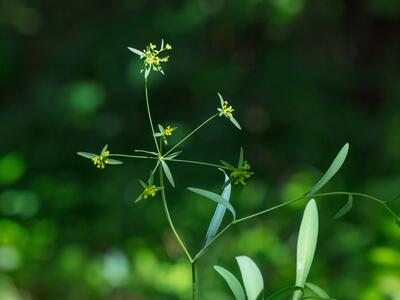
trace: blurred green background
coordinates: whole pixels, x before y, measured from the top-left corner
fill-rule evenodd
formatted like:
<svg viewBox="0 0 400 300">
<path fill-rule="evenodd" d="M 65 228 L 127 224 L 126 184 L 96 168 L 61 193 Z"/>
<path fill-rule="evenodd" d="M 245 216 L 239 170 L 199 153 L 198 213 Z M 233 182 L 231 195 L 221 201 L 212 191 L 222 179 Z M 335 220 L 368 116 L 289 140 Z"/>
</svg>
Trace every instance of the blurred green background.
<svg viewBox="0 0 400 300">
<path fill-rule="evenodd" d="M 351 143 L 348 159 L 340 173 L 323 191 L 346 190 L 364 192 L 389 200 L 400 192 L 400 0 L 325 1 L 321 0 L 276 0 L 100 1 L 0 0 L 0 300 L 51 299 L 190 299 L 191 278 L 190 267 L 170 232 L 158 197 L 134 206 L 133 202 L 140 190 L 137 178 L 145 179 L 152 164 L 146 161 L 131 161 L 98 172 L 89 161 L 77 156 L 76 151 L 98 152 L 106 142 L 112 152 L 129 153 L 136 149 L 150 149 L 152 142 L 145 112 L 143 78 L 139 71 L 142 62 L 126 46 L 142 49 L 148 42 L 158 43 L 162 37 L 173 46 L 165 77 L 155 73 L 150 76 L 150 92 L 156 123 L 177 125 L 176 138 L 182 137 L 217 109 L 219 91 L 230 100 L 243 130 L 239 132 L 227 120 L 219 119 L 208 126 L 184 148 L 181 158 L 215 162 L 221 159 L 235 163 L 241 145 L 256 174 L 245 188 L 234 188 L 232 201 L 240 217 L 301 195 L 320 176 L 345 142 Z M 400 231 L 390 216 L 379 206 L 367 200 L 356 201 L 352 212 L 338 221 L 331 220 L 335 212 L 346 200 L 343 196 L 318 200 L 321 226 L 319 243 L 310 281 L 320 285 L 336 299 L 400 299 Z M 294 283 L 296 236 L 305 202 L 301 202 L 232 228 L 200 262 L 200 299 L 233 299 L 225 284 L 211 268 L 215 263 L 237 271 L 234 256 L 250 255 L 262 269 L 268 292 Z M 219 171 L 203 167 L 172 165 L 178 189 L 168 189 L 170 206 L 178 227 L 193 252 L 201 245 L 215 205 L 184 190 L 186 186 L 194 186 L 217 191 L 223 179 Z M 399 212 L 398 200 L 391 205 Z"/>
</svg>

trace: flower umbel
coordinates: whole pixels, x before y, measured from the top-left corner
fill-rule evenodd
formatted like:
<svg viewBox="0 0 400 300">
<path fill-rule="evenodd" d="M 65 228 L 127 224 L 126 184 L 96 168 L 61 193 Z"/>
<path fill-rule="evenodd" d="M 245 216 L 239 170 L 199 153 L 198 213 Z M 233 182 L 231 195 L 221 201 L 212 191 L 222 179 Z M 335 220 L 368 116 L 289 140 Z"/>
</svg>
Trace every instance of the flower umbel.
<svg viewBox="0 0 400 300">
<path fill-rule="evenodd" d="M 237 168 L 233 170 L 230 176 L 231 177 L 234 184 L 240 184 L 244 185 L 246 184 L 246 180 L 250 178 L 254 173 L 250 171 L 252 169 L 251 168 L 250 164 L 246 161 L 245 161 L 242 166 Z"/>
<path fill-rule="evenodd" d="M 164 131 L 165 136 L 170 136 L 174 133 L 172 132 L 177 128 L 173 128 L 169 126 L 167 126 Z"/>
<path fill-rule="evenodd" d="M 146 199 L 149 197 L 155 197 L 158 190 L 158 188 L 154 185 L 150 185 L 152 186 L 148 186 L 144 189 L 143 194 L 143 198 Z"/>
<path fill-rule="evenodd" d="M 141 59 L 144 59 L 144 64 L 140 72 L 145 72 L 145 78 L 147 78 L 151 70 L 164 74 L 163 70 L 160 63 L 165 63 L 169 61 L 169 56 L 160 57 L 160 55 L 163 51 L 172 49 L 172 46 L 167 43 L 164 47 L 164 42 L 162 39 L 160 49 L 157 49 L 157 45 L 151 43 L 142 51 L 138 50 L 134 48 L 128 47 L 129 50 L 140 56 Z"/>
<path fill-rule="evenodd" d="M 224 116 L 228 118 L 240 131 L 241 127 L 237 121 L 233 116 L 234 109 L 233 108 L 229 103 L 229 102 L 222 97 L 220 93 L 218 93 L 218 94 L 220 101 L 221 107 L 217 108 L 220 117 Z"/>
<path fill-rule="evenodd" d="M 107 163 L 108 165 L 108 161 L 107 157 L 111 154 L 110 153 L 107 149 L 107 151 L 104 151 L 101 155 L 97 155 L 92 158 L 92 160 L 95 166 L 99 169 L 104 169 L 106 165 Z"/>
</svg>

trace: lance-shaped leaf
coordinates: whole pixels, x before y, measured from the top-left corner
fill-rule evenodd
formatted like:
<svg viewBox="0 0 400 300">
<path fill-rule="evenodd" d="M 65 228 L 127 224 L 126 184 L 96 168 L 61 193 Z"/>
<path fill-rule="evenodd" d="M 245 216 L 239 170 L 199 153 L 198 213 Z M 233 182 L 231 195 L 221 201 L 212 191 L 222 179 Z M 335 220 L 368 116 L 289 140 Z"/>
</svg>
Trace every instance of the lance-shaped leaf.
<svg viewBox="0 0 400 300">
<path fill-rule="evenodd" d="M 217 194 L 206 190 L 195 188 L 189 187 L 188 190 L 202 196 L 220 204 L 226 207 L 232 214 L 234 219 L 236 218 L 236 214 L 235 210 L 232 205 L 221 196 Z"/>
<path fill-rule="evenodd" d="M 140 58 L 143 58 L 145 55 L 143 52 L 137 49 L 130 47 L 128 47 L 129 50 L 136 54 L 140 56 Z"/>
<path fill-rule="evenodd" d="M 221 224 L 226 211 L 226 207 L 223 205 L 218 203 L 212 219 L 210 223 L 206 234 L 205 243 L 205 248 L 211 240 L 215 237 Z M 231 193 L 231 184 L 228 184 L 223 190 L 221 197 L 225 199 L 228 203 L 229 202 Z M 224 173 L 225 179 L 225 183 L 229 181 L 229 178 L 223 170 L 222 172 Z"/>
<path fill-rule="evenodd" d="M 108 144 L 107 144 L 102 148 L 101 155 L 102 155 L 106 152 L 108 148 Z"/>
<path fill-rule="evenodd" d="M 295 285 L 299 287 L 304 288 L 312 263 L 315 252 L 317 242 L 318 234 L 318 211 L 316 203 L 314 199 L 311 199 L 308 203 L 305 209 L 300 227 L 298 239 L 297 244 L 297 251 L 296 274 L 296 281 Z M 297 300 L 301 298 L 302 292 L 300 291 L 296 291 L 293 296 L 293 300 Z"/>
<path fill-rule="evenodd" d="M 347 143 L 346 143 L 339 152 L 329 168 L 319 181 L 313 186 L 307 194 L 309 195 L 313 195 L 314 194 L 319 190 L 337 173 L 343 164 L 347 156 L 349 148 L 349 144 Z"/>
<path fill-rule="evenodd" d="M 230 118 L 229 116 L 229 119 L 235 126 L 236 127 L 240 130 L 241 130 L 241 126 L 240 125 L 237 121 L 232 115 Z"/>
<path fill-rule="evenodd" d="M 263 278 L 261 273 L 259 269 L 253 260 L 246 256 L 240 256 L 235 258 L 236 259 L 240 269 L 247 297 L 248 300 L 256 300 L 262 292 L 264 288 Z"/>
<path fill-rule="evenodd" d="M 353 196 L 350 194 L 349 193 L 348 199 L 345 205 L 335 214 L 333 218 L 336 220 L 337 219 L 343 216 L 349 212 L 352 208 L 353 204 Z"/>
<path fill-rule="evenodd" d="M 122 163 L 124 162 L 115 159 L 111 159 L 107 158 L 107 164 L 114 165 L 124 164 Z"/>
<path fill-rule="evenodd" d="M 164 172 L 168 180 L 173 187 L 175 187 L 175 185 L 172 174 L 167 164 L 164 160 L 161 160 L 161 164 Z"/>
<path fill-rule="evenodd" d="M 237 278 L 230 272 L 224 268 L 216 265 L 214 268 L 225 280 L 230 288 L 235 297 L 236 300 L 246 300 L 245 294 L 242 286 Z"/>
<path fill-rule="evenodd" d="M 91 159 L 96 156 L 97 156 L 97 154 L 86 152 L 77 152 L 77 154 L 81 156 L 86 158 Z"/>
<path fill-rule="evenodd" d="M 299 290 L 300 290 L 301 292 L 302 288 L 294 286 L 289 287 L 283 288 L 277 291 L 266 298 L 266 300 L 284 300 L 286 299 L 293 294 L 294 291 Z"/>
<path fill-rule="evenodd" d="M 314 293 L 319 297 L 323 299 L 330 299 L 329 295 L 321 288 L 318 286 L 314 284 L 308 282 L 304 285 L 307 287 Z"/>
</svg>

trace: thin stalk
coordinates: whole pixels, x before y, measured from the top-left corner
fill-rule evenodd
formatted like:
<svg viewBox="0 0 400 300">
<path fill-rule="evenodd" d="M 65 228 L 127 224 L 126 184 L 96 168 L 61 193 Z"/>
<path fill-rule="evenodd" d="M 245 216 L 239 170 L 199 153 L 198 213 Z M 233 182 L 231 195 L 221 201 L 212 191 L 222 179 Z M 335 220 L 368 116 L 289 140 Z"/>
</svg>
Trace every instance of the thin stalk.
<svg viewBox="0 0 400 300">
<path fill-rule="evenodd" d="M 192 261 L 191 265 L 192 267 L 192 300 L 196 300 L 198 295 L 198 278 L 197 274 L 196 261 Z"/>
<path fill-rule="evenodd" d="M 218 116 L 218 113 L 213 115 L 203 122 L 198 126 L 191 132 L 174 146 L 168 151 L 166 152 L 164 156 L 168 155 L 170 153 L 175 149 L 189 138 L 200 129 L 209 122 L 213 119 Z"/>
<path fill-rule="evenodd" d="M 110 154 L 109 157 L 124 157 L 129 158 L 146 159 L 158 159 L 155 157 L 143 156 L 133 155 L 117 154 Z"/>
<path fill-rule="evenodd" d="M 177 240 L 187 257 L 190 262 L 192 263 L 193 261 L 192 257 L 187 249 L 186 245 L 184 243 L 177 232 L 171 218 L 168 206 L 165 193 L 165 189 L 162 168 L 159 168 L 160 180 L 161 193 L 163 206 L 165 213 L 166 216 L 171 229 Z"/>
<path fill-rule="evenodd" d="M 190 160 L 174 159 L 168 159 L 168 161 L 184 163 L 193 164 L 208 166 L 209 166 L 213 167 L 228 170 L 232 170 L 224 166 L 216 164 L 204 162 Z"/>
<path fill-rule="evenodd" d="M 160 152 L 156 137 L 155 138 L 155 133 L 152 118 L 150 108 L 148 92 L 148 82 L 146 77 L 145 80 L 145 92 L 146 102 L 147 110 L 150 126 L 151 126 L 152 134 L 155 143 L 156 149 L 157 147 L 157 152 L 160 153 Z"/>
</svg>

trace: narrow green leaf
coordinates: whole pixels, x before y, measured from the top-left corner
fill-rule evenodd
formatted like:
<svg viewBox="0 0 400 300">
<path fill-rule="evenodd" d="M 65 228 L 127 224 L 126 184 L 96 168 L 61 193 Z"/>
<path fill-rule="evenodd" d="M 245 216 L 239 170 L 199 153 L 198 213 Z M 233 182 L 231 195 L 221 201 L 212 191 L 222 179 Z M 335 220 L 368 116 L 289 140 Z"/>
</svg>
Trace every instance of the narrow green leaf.
<svg viewBox="0 0 400 300">
<path fill-rule="evenodd" d="M 308 195 L 312 195 L 316 193 L 319 190 L 337 173 L 342 166 L 347 156 L 349 148 L 349 144 L 347 143 L 346 143 L 339 152 L 329 168 L 319 181 L 312 187 L 308 193 Z"/>
<path fill-rule="evenodd" d="M 229 116 L 229 120 L 240 130 L 241 130 L 241 127 L 237 121 L 232 115 L 230 118 Z"/>
<path fill-rule="evenodd" d="M 225 280 L 230 288 L 235 297 L 236 300 L 246 300 L 244 291 L 242 286 L 237 278 L 229 271 L 222 267 L 216 265 L 214 268 Z"/>
<path fill-rule="evenodd" d="M 158 124 L 158 127 L 161 133 L 165 132 L 164 131 L 164 129 L 162 125 Z"/>
<path fill-rule="evenodd" d="M 108 145 L 107 143 L 103 148 L 101 152 L 101 155 L 104 154 L 105 151 L 107 151 Z"/>
<path fill-rule="evenodd" d="M 284 300 L 291 296 L 295 290 L 302 290 L 302 288 L 294 286 L 289 286 L 291 287 L 286 287 L 279 290 L 275 292 L 266 298 L 266 300 Z"/>
<path fill-rule="evenodd" d="M 81 156 L 86 158 L 91 159 L 96 156 L 97 156 L 96 154 L 87 152 L 77 152 L 77 154 Z"/>
<path fill-rule="evenodd" d="M 318 211 L 316 203 L 314 199 L 311 199 L 308 203 L 305 209 L 300 227 L 298 239 L 297 244 L 297 251 L 296 274 L 296 281 L 295 285 L 304 288 L 305 283 L 306 281 L 312 264 L 317 242 L 318 234 Z M 298 300 L 301 296 L 301 292 L 294 292 L 293 300 Z"/>
<path fill-rule="evenodd" d="M 223 205 L 232 213 L 234 219 L 236 218 L 236 214 L 235 210 L 232 205 L 221 196 L 212 192 L 205 190 L 196 188 L 188 187 L 190 188 L 186 188 L 190 191 L 200 195 L 213 201 Z"/>
<path fill-rule="evenodd" d="M 218 94 L 221 106 L 222 109 L 224 105 L 224 100 L 220 93 L 216 93 Z"/>
<path fill-rule="evenodd" d="M 140 178 L 139 181 L 140 184 L 144 189 L 148 187 L 147 186 Z"/>
<path fill-rule="evenodd" d="M 161 133 L 156 133 L 155 132 L 154 137 L 160 137 L 164 135 Z"/>
<path fill-rule="evenodd" d="M 142 200 L 143 200 L 143 193 L 142 193 L 135 199 L 134 203 L 136 203 Z"/>
<path fill-rule="evenodd" d="M 164 41 L 162 38 L 161 43 L 160 49 L 163 49 L 164 47 Z"/>
<path fill-rule="evenodd" d="M 174 152 L 169 155 L 166 157 L 165 158 L 166 160 L 175 158 L 176 157 L 182 153 L 182 151 L 176 151 L 178 152 Z"/>
<path fill-rule="evenodd" d="M 159 155 L 155 152 L 153 152 L 145 150 L 134 150 L 135 152 L 142 153 L 151 154 L 155 156 L 157 156 Z"/>
<path fill-rule="evenodd" d="M 147 79 L 148 76 L 151 70 L 151 68 L 146 68 L 145 73 L 145 78 Z"/>
<path fill-rule="evenodd" d="M 248 300 L 256 300 L 262 292 L 264 288 L 263 278 L 261 273 L 259 269 L 255 263 L 252 259 L 246 256 L 237 256 L 236 259 L 239 266 L 247 297 Z"/>
<path fill-rule="evenodd" d="M 161 164 L 165 174 L 168 180 L 173 187 L 175 187 L 175 185 L 172 174 L 167 164 L 164 160 L 161 160 Z"/>
<path fill-rule="evenodd" d="M 244 162 L 243 147 L 241 147 L 240 150 L 240 152 L 238 164 L 238 168 L 242 167 Z"/>
<path fill-rule="evenodd" d="M 217 233 L 219 229 L 226 211 L 226 207 L 223 205 L 218 203 L 213 216 L 210 223 L 206 234 L 205 243 L 205 247 L 207 246 L 210 241 L 214 238 Z M 229 202 L 231 193 L 231 184 L 228 184 L 223 190 L 221 197 L 225 199 L 228 203 Z M 229 182 L 229 178 L 224 171 L 222 171 L 224 174 L 225 178 L 225 182 Z"/>
<path fill-rule="evenodd" d="M 140 58 L 144 57 L 145 55 L 143 52 L 137 49 L 130 47 L 128 47 L 129 50 L 136 54 L 140 56 Z"/>
<path fill-rule="evenodd" d="M 323 289 L 316 285 L 308 282 L 304 285 L 307 287 L 314 293 L 318 296 L 322 298 L 323 299 L 330 299 L 330 297 Z"/>
<path fill-rule="evenodd" d="M 112 159 L 107 158 L 107 163 L 111 165 L 118 165 L 123 164 L 123 162 L 118 160 Z"/>
<path fill-rule="evenodd" d="M 348 199 L 345 205 L 334 215 L 333 219 L 338 219 L 343 216 L 347 214 L 352 208 L 353 204 L 353 197 L 350 193 L 348 196 Z"/>
<path fill-rule="evenodd" d="M 235 167 L 227 162 L 226 162 L 222 160 L 219 161 L 223 164 L 222 165 L 229 169 L 234 170 L 235 168 Z"/>
</svg>

